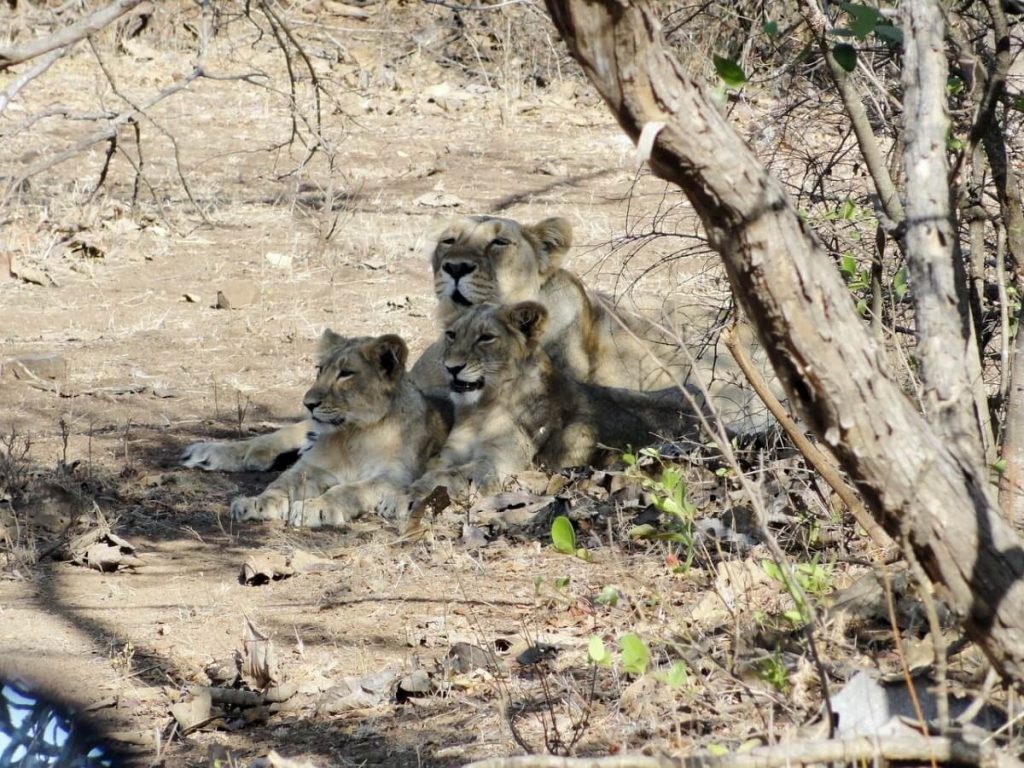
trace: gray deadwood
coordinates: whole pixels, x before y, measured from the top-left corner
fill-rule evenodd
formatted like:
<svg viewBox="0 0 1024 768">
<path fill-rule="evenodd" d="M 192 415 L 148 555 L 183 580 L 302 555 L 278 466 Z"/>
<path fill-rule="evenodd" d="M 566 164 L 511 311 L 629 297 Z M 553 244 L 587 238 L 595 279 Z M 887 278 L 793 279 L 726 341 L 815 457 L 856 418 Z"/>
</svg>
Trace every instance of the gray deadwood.
<svg viewBox="0 0 1024 768">
<path fill-rule="evenodd" d="M 956 442 L 941 438 L 886 372 L 881 351 L 865 329 L 830 257 L 799 216 L 779 185 L 661 42 L 658 22 L 644 6 L 627 0 L 546 0 L 550 13 L 565 41 L 628 135 L 637 141 L 642 131 L 657 132 L 650 159 L 655 173 L 681 186 L 702 219 L 712 245 L 721 255 L 735 295 L 756 329 L 787 392 L 815 433 L 831 447 L 881 525 L 898 540 L 907 541 L 943 596 L 1004 678 L 1024 682 L 1024 551 L 991 497 L 985 469 Z"/>
</svg>

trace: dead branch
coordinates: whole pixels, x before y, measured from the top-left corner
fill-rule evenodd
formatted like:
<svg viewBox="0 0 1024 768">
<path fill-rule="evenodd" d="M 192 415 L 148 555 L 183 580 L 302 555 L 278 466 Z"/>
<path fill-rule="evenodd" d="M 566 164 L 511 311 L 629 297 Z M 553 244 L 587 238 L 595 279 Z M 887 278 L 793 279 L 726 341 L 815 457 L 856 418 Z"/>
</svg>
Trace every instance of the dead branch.
<svg viewBox="0 0 1024 768">
<path fill-rule="evenodd" d="M 6 202 L 21 186 L 26 180 L 65 162 L 77 156 L 96 143 L 110 141 L 116 134 L 118 128 L 132 119 L 145 110 L 165 99 L 188 88 L 197 79 L 204 76 L 204 72 L 197 68 L 180 81 L 159 92 L 138 106 L 122 112 L 113 117 L 105 127 L 91 134 L 57 155 L 44 159 L 31 166 L 12 181 L 4 195 L 2 202 Z"/>
<path fill-rule="evenodd" d="M 99 31 L 140 4 L 144 0 L 115 0 L 115 2 L 44 38 L 38 38 L 5 51 L 0 50 L 0 71 L 50 52 L 56 49 L 72 45 Z"/>
<path fill-rule="evenodd" d="M 833 461 L 808 439 L 777 398 L 753 364 L 732 328 L 728 328 L 723 333 L 722 339 L 755 392 L 793 442 L 796 448 L 831 487 L 850 511 L 854 518 L 883 552 L 892 548 L 895 544 L 867 511 L 860 499 L 845 481 Z M 880 557 L 885 560 L 884 554 Z"/>
<path fill-rule="evenodd" d="M 755 749 L 747 753 L 716 756 L 701 754 L 678 758 L 663 756 L 619 756 L 600 758 L 570 758 L 551 756 L 529 756 L 485 759 L 471 764 L 465 768 L 782 768 L 794 764 L 805 765 L 823 763 L 850 764 L 871 764 L 883 761 L 965 765 L 980 768 L 1020 768 L 1022 762 L 987 745 L 983 745 L 947 737 L 880 737 L 874 736 L 806 743 L 791 743 Z"/>
<path fill-rule="evenodd" d="M 51 51 L 36 62 L 31 68 L 14 79 L 10 84 L 0 95 L 0 116 L 4 112 L 9 104 L 26 85 L 47 71 L 53 63 L 66 54 L 71 49 L 65 46 Z"/>
</svg>

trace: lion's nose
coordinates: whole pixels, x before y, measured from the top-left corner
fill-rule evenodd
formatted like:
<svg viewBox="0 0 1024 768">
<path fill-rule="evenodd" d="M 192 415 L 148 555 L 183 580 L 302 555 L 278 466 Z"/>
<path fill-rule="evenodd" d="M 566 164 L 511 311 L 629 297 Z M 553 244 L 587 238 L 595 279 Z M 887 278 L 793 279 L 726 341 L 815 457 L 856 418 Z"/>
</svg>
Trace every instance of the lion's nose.
<svg viewBox="0 0 1024 768">
<path fill-rule="evenodd" d="M 451 365 L 446 364 L 445 367 L 446 369 L 452 377 L 456 376 L 465 368 L 465 364 Z"/>
<path fill-rule="evenodd" d="M 442 270 L 457 280 L 475 271 L 477 265 L 467 262 L 447 262 L 442 266 Z"/>
<path fill-rule="evenodd" d="M 312 414 L 321 403 L 321 399 L 314 397 L 310 397 L 308 394 L 303 401 L 304 407 Z"/>
</svg>

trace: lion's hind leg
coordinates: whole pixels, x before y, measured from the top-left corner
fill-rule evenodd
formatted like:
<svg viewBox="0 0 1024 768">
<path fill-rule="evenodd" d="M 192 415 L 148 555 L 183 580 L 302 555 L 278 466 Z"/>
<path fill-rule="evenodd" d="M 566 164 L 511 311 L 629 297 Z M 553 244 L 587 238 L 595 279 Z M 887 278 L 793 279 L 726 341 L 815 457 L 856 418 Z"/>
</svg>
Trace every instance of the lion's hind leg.
<svg viewBox="0 0 1024 768">
<path fill-rule="evenodd" d="M 179 461 L 183 466 L 211 471 L 267 471 L 283 469 L 294 464 L 307 441 L 307 436 L 313 426 L 311 421 L 305 420 L 277 430 L 271 433 L 243 440 L 231 441 L 205 441 L 193 443 L 186 448 Z"/>
</svg>

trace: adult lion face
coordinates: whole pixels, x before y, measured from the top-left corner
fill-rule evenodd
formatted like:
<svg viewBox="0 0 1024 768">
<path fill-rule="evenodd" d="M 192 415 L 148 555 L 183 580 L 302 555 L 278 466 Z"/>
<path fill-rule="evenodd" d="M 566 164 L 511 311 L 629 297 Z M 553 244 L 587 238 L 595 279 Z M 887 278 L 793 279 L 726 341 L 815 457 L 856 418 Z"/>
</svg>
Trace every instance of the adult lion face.
<svg viewBox="0 0 1024 768">
<path fill-rule="evenodd" d="M 332 430 L 345 424 L 364 426 L 378 422 L 388 414 L 395 390 L 404 375 L 408 351 L 405 343 L 400 337 L 391 334 L 378 337 L 343 337 L 327 329 L 319 340 L 318 355 L 317 380 L 304 396 L 303 402 L 320 432 Z"/>
<path fill-rule="evenodd" d="M 454 220 L 439 239 L 432 260 L 435 287 L 441 320 L 446 323 L 470 307 L 486 303 L 504 304 L 537 299 L 541 286 L 548 275 L 559 267 L 560 261 L 571 245 L 572 233 L 570 224 L 563 218 L 548 218 L 531 227 L 508 219 L 485 216 L 472 216 Z"/>
<path fill-rule="evenodd" d="M 449 379 L 450 397 L 457 406 L 468 406 L 498 398 L 511 387 L 515 388 L 526 366 L 530 364 L 537 349 L 547 320 L 547 312 L 543 306 L 535 302 L 522 302 L 517 304 L 502 306 L 486 304 L 467 309 L 451 323 L 445 332 L 443 363 Z"/>
</svg>

